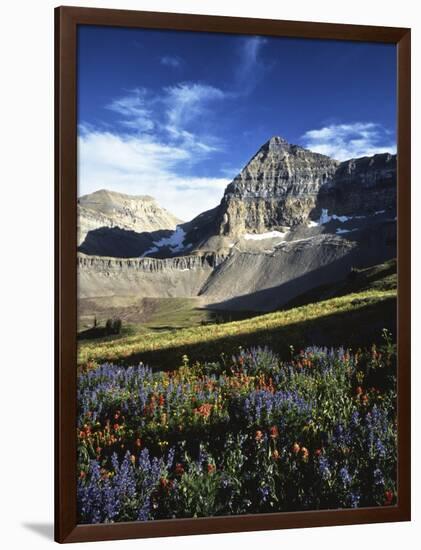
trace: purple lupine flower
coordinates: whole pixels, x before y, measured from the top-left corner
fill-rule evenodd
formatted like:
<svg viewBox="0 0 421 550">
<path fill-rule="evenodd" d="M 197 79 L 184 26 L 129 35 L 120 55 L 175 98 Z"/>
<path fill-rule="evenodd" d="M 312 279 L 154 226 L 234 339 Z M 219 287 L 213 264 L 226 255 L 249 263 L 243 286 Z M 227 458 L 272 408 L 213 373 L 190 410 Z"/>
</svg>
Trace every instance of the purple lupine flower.
<svg viewBox="0 0 421 550">
<path fill-rule="evenodd" d="M 375 485 L 380 485 L 380 486 L 384 485 L 384 477 L 382 471 L 378 468 L 376 468 L 373 473 L 374 481 Z"/>
<path fill-rule="evenodd" d="M 347 468 L 346 467 L 342 467 L 339 472 L 340 480 L 341 478 L 342 483 L 346 486 L 350 485 L 352 479 Z"/>
<path fill-rule="evenodd" d="M 319 459 L 319 471 L 323 480 L 327 481 L 331 476 L 331 474 L 329 466 L 329 462 L 324 456 L 320 456 Z"/>
<path fill-rule="evenodd" d="M 262 500 L 262 502 L 266 502 L 268 499 L 270 492 L 270 491 L 269 487 L 265 485 L 265 486 L 259 488 L 258 491 L 259 494 Z"/>
<path fill-rule="evenodd" d="M 353 491 L 350 495 L 350 504 L 352 508 L 356 508 L 360 505 L 359 504 L 361 497 L 360 495 L 354 492 Z"/>
</svg>

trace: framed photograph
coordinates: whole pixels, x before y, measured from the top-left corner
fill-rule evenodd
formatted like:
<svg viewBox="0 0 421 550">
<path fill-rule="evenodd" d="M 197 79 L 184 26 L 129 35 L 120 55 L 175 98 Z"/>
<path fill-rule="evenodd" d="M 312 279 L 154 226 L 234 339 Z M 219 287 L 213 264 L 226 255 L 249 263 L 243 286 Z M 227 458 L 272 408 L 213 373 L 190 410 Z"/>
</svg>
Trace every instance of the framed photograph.
<svg viewBox="0 0 421 550">
<path fill-rule="evenodd" d="M 410 520 L 410 29 L 82 8 L 60 7 L 55 11 L 56 309 L 56 503 L 56 541 L 70 542 Z"/>
</svg>

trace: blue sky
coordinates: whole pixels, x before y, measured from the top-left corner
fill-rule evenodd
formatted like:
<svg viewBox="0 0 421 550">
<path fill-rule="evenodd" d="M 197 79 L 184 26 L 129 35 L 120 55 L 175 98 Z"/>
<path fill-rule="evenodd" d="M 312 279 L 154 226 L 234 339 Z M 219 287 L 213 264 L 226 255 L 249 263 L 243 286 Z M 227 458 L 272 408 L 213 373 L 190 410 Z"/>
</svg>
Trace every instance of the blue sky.
<svg viewBox="0 0 421 550">
<path fill-rule="evenodd" d="M 272 136 L 279 135 L 292 142 L 341 160 L 386 151 L 395 152 L 396 86 L 396 54 L 394 45 L 168 31 L 79 26 L 78 47 L 78 133 L 79 195 L 103 188 L 133 194 L 148 194 L 154 196 L 160 204 L 184 220 L 218 204 L 226 186 L 260 147 Z"/>
</svg>

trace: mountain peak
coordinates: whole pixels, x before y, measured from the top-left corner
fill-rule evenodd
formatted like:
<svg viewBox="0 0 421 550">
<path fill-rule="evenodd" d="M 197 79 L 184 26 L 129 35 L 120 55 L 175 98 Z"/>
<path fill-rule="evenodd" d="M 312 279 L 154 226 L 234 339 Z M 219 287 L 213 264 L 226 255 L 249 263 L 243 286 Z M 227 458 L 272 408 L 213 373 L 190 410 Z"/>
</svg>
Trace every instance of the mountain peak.
<svg viewBox="0 0 421 550">
<path fill-rule="evenodd" d="M 290 148 L 290 145 L 288 141 L 280 136 L 273 136 L 264 144 L 263 148 L 265 148 L 269 150 L 270 151 L 281 150 L 285 150 Z"/>
</svg>

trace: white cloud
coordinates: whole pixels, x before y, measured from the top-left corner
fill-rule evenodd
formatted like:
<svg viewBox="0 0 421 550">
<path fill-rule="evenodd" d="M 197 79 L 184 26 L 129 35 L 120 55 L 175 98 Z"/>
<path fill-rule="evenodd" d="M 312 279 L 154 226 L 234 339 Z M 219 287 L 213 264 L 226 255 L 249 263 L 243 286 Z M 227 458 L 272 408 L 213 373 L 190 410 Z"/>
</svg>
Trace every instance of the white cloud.
<svg viewBox="0 0 421 550">
<path fill-rule="evenodd" d="M 173 56 L 168 55 L 161 57 L 160 61 L 162 65 L 167 66 L 174 68 L 177 68 L 181 66 L 183 62 L 181 58 L 177 56 Z"/>
<path fill-rule="evenodd" d="M 222 197 L 225 188 L 230 180 L 224 178 L 184 177 L 177 174 L 176 168 L 191 160 L 192 153 L 184 147 L 160 143 L 148 135 L 123 135 L 110 132 L 94 130 L 85 130 L 81 129 L 78 141 L 78 161 L 79 195 L 89 193 L 101 188 L 132 194 L 147 194 L 157 199 L 158 203 L 183 220 L 188 221 L 198 214 L 217 205 Z"/>
<path fill-rule="evenodd" d="M 219 139 L 204 132 L 202 123 L 199 127 L 203 130 L 199 135 L 191 131 L 192 122 L 207 115 L 211 101 L 222 100 L 230 96 L 221 90 L 212 86 L 199 83 L 187 82 L 164 88 L 161 92 L 153 94 L 147 90 L 138 88 L 130 91 L 127 95 L 113 100 L 106 108 L 122 116 L 118 123 L 123 127 L 140 133 L 153 132 L 155 136 L 160 136 L 161 140 L 182 144 L 202 156 L 218 150 L 221 144 Z"/>
<path fill-rule="evenodd" d="M 250 37 L 244 38 L 241 44 L 239 64 L 236 71 L 236 86 L 239 94 L 247 94 L 251 93 L 268 67 L 264 63 L 261 58 L 261 49 L 267 42 L 266 38 L 258 36 L 254 36 Z"/>
<path fill-rule="evenodd" d="M 147 105 L 147 93 L 145 89 L 134 89 L 129 95 L 114 100 L 105 107 L 125 117 L 119 122 L 129 128 L 141 131 L 148 131 L 153 129 L 155 125 L 152 119 L 152 113 L 150 109 Z"/>
<path fill-rule="evenodd" d="M 317 129 L 307 131 L 302 137 L 304 141 L 304 145 L 312 151 L 327 155 L 338 160 L 345 160 L 387 152 L 392 153 L 396 153 L 396 145 L 390 134 L 382 125 L 371 122 L 357 122 L 346 124 L 334 124 Z"/>
<path fill-rule="evenodd" d="M 183 126 L 199 116 L 203 115 L 206 112 L 208 103 L 212 101 L 223 99 L 228 95 L 218 88 L 208 85 L 197 83 L 181 83 L 175 86 L 165 88 L 166 95 L 164 99 L 167 106 L 167 114 L 170 124 L 174 127 Z"/>
<path fill-rule="evenodd" d="M 262 46 L 267 43 L 267 39 L 263 37 L 259 36 L 251 36 L 253 37 L 246 38 L 243 46 L 244 50 L 245 63 L 252 67 L 257 63 L 258 57 L 259 52 Z"/>
</svg>

